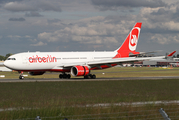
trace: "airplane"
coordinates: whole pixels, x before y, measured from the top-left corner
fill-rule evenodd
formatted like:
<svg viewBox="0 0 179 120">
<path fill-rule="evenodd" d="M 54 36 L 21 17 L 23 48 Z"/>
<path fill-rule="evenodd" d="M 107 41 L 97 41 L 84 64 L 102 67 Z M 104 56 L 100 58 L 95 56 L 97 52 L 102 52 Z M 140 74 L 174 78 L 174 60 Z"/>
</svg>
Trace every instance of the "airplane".
<svg viewBox="0 0 179 120">
<path fill-rule="evenodd" d="M 24 79 L 23 72 L 29 72 L 30 75 L 43 75 L 46 71 L 55 72 L 61 72 L 61 74 L 59 74 L 59 78 L 62 79 L 70 79 L 72 74 L 74 76 L 84 76 L 84 79 L 95 79 L 96 75 L 95 74 L 91 74 L 91 70 L 98 70 L 113 67 L 120 64 L 128 62 L 132 62 L 137 61 L 153 59 L 165 58 L 165 56 L 155 57 L 145 57 L 143 58 L 135 57 L 140 54 L 146 54 L 143 52 L 137 52 L 136 49 L 142 24 L 141 22 L 137 22 L 134 26 L 121 46 L 117 49 L 113 51 L 107 51 L 95 52 L 97 51 L 89 52 L 27 52 L 15 54 L 7 58 L 7 59 L 4 63 L 5 66 L 10 69 L 20 72 L 19 80 L 20 79 Z M 173 53 L 169 55 L 171 56 L 175 53 Z M 71 73 L 71 76 L 70 74 L 65 74 L 67 73 Z"/>
</svg>

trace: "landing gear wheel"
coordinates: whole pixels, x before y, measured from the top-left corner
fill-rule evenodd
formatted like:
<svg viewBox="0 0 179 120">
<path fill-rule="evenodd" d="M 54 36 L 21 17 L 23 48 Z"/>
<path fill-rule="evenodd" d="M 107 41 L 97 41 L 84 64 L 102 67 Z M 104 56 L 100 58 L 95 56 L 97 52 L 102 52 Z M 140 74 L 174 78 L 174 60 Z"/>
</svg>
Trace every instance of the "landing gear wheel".
<svg viewBox="0 0 179 120">
<path fill-rule="evenodd" d="M 91 74 L 84 76 L 84 79 L 96 79 L 96 75 L 94 73 L 93 75 Z"/>
<path fill-rule="evenodd" d="M 21 75 L 20 74 L 19 79 L 23 80 L 24 78 L 25 77 Z"/>
<path fill-rule="evenodd" d="M 91 78 L 94 79 L 96 79 L 96 75 L 94 73 Z"/>
<path fill-rule="evenodd" d="M 63 78 L 66 79 L 67 78 L 67 74 L 63 74 Z"/>
<path fill-rule="evenodd" d="M 84 76 L 84 79 L 87 79 L 87 76 Z"/>
<path fill-rule="evenodd" d="M 61 79 L 70 79 L 72 77 L 70 76 L 72 75 L 68 74 L 63 73 L 65 74 L 60 74 L 59 77 Z"/>
<path fill-rule="evenodd" d="M 24 79 L 23 72 L 24 71 L 19 71 L 20 74 L 19 79 L 23 80 Z"/>
<path fill-rule="evenodd" d="M 61 80 L 63 78 L 63 74 L 60 74 L 59 77 Z"/>
<path fill-rule="evenodd" d="M 69 74 L 67 74 L 67 78 L 70 79 L 71 77 L 71 75 Z"/>
<path fill-rule="evenodd" d="M 86 75 L 85 77 L 84 75 L 84 79 L 90 79 L 90 75 Z"/>
</svg>

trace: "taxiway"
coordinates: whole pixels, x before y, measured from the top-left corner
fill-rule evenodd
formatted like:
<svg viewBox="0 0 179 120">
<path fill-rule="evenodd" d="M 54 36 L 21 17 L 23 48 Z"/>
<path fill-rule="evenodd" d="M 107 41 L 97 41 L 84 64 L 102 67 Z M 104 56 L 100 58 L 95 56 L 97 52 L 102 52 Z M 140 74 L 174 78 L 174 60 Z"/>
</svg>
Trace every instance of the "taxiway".
<svg viewBox="0 0 179 120">
<path fill-rule="evenodd" d="M 22 80 L 16 79 L 0 79 L 0 82 L 54 82 L 69 81 L 102 81 L 117 80 L 155 80 L 170 79 L 179 79 L 179 76 L 158 76 L 156 77 L 128 77 L 112 78 L 103 78 L 91 79 L 75 78 L 67 79 L 51 78 L 42 78 L 34 79 L 26 78 Z"/>
</svg>

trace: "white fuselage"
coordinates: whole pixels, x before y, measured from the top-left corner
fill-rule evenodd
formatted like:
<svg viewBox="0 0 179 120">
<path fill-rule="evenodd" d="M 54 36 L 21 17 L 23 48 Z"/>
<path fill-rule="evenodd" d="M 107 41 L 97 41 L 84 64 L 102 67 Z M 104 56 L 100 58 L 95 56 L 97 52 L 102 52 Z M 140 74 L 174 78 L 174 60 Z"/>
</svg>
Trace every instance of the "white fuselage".
<svg viewBox="0 0 179 120">
<path fill-rule="evenodd" d="M 111 52 L 107 52 L 103 51 L 105 52 L 29 52 L 21 53 L 13 55 L 8 59 L 4 62 L 4 65 L 13 70 L 22 71 L 37 71 L 35 70 L 44 71 L 59 71 L 63 69 L 63 65 L 67 64 L 76 63 L 86 62 L 100 60 L 106 59 L 110 59 L 114 57 L 114 56 L 118 53 L 113 51 Z"/>
</svg>

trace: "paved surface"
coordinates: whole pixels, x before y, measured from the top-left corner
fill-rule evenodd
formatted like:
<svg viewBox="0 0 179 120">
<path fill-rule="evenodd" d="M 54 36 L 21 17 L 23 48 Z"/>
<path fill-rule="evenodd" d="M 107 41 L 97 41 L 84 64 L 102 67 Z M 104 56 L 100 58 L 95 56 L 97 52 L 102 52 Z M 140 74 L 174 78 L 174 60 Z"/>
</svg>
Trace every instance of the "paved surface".
<svg viewBox="0 0 179 120">
<path fill-rule="evenodd" d="M 113 78 L 105 78 L 89 79 L 77 78 L 65 79 L 51 78 L 47 78 L 35 79 L 25 78 L 24 80 L 14 79 L 0 79 L 0 82 L 47 82 L 48 80 L 48 82 L 52 81 L 50 82 L 54 81 L 52 82 L 56 81 L 60 82 L 61 81 L 102 81 L 117 80 L 155 80 L 170 79 L 179 79 L 179 76 L 161 76 L 159 77 L 129 77 Z"/>
</svg>

